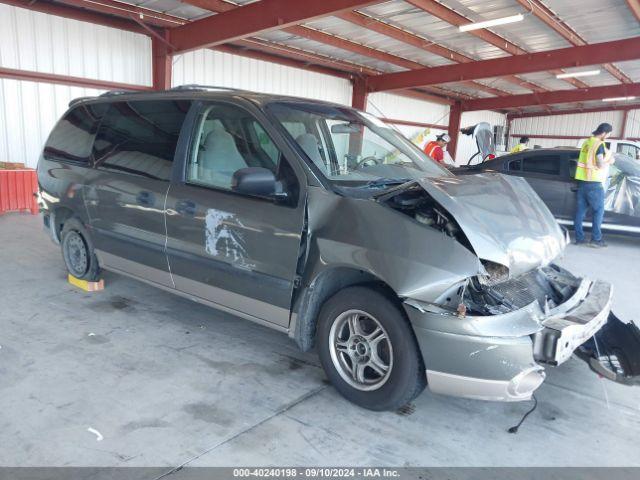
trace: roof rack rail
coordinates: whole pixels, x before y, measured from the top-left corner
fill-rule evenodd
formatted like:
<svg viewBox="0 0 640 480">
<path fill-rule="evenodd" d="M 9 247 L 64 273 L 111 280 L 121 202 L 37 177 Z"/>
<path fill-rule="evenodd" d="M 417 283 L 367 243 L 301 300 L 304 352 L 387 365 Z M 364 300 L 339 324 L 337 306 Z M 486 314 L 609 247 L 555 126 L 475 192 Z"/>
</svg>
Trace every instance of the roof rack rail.
<svg viewBox="0 0 640 480">
<path fill-rule="evenodd" d="M 89 100 L 96 97 L 85 96 L 87 97 L 80 97 L 73 99 L 69 102 L 68 106 L 71 107 L 86 100 Z"/>
<path fill-rule="evenodd" d="M 113 96 L 126 94 L 135 93 L 135 91 L 127 90 L 110 90 L 99 95 L 99 97 L 108 97 Z"/>
<path fill-rule="evenodd" d="M 178 91 L 187 90 L 206 91 L 217 90 L 224 91 L 245 91 L 245 90 L 229 87 L 217 86 L 213 86 L 194 84 L 185 84 L 187 85 L 182 85 L 170 88 L 169 91 Z"/>
</svg>

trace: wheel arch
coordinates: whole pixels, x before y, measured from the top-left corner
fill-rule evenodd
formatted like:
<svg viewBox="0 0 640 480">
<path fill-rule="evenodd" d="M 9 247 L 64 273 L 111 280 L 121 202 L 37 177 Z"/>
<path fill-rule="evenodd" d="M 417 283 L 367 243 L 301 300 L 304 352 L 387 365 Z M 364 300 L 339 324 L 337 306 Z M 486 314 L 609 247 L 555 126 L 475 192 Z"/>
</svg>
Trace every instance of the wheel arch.
<svg viewBox="0 0 640 480">
<path fill-rule="evenodd" d="M 364 286 L 375 290 L 383 294 L 391 301 L 398 306 L 400 312 L 405 315 L 400 299 L 394 290 L 385 282 L 370 272 L 348 266 L 336 266 L 324 270 L 317 275 L 309 285 L 303 288 L 294 307 L 289 335 L 296 343 L 302 351 L 309 351 L 314 347 L 316 334 L 317 321 L 320 310 L 325 301 L 344 288 L 355 286 Z"/>
<path fill-rule="evenodd" d="M 61 240 L 61 233 L 65 222 L 70 218 L 77 216 L 73 210 L 65 206 L 59 206 L 52 210 L 51 215 L 51 235 L 55 243 L 59 244 Z"/>
</svg>

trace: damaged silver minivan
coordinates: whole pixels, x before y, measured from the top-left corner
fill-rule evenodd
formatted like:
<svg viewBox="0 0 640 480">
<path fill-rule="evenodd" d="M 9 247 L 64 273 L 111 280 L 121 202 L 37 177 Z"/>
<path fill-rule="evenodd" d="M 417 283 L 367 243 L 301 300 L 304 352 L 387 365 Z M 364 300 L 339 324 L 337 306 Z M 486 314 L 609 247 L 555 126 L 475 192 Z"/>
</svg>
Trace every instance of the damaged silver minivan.
<svg viewBox="0 0 640 480">
<path fill-rule="evenodd" d="M 193 86 L 155 93 L 112 93 L 74 101 L 51 133 L 38 164 L 41 209 L 53 240 L 60 243 L 67 270 L 75 277 L 96 280 L 103 269 L 127 275 L 180 295 L 287 333 L 305 351 L 316 347 L 327 375 L 338 391 L 356 404 L 375 410 L 397 409 L 418 395 L 427 384 L 433 392 L 479 399 L 507 401 L 528 400 L 545 378 L 545 368 L 563 363 L 607 321 L 613 288 L 607 283 L 576 277 L 554 264 L 568 241 L 555 220 L 524 179 L 493 174 L 457 177 L 430 160 L 406 139 L 373 116 L 340 105 L 246 92 Z"/>
</svg>

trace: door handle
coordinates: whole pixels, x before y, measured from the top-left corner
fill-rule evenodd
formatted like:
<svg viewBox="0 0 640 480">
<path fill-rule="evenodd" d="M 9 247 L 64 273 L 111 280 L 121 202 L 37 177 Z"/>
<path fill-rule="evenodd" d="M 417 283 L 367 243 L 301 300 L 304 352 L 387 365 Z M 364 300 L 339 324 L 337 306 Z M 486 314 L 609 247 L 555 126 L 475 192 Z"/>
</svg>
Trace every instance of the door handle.
<svg viewBox="0 0 640 480">
<path fill-rule="evenodd" d="M 176 203 L 175 207 L 177 212 L 183 215 L 188 216 L 194 216 L 196 211 L 196 205 L 193 201 L 187 200 L 180 200 Z"/>
<path fill-rule="evenodd" d="M 577 192 L 578 191 L 578 187 L 574 185 L 575 186 L 571 186 L 570 190 L 573 192 Z"/>
<path fill-rule="evenodd" d="M 149 206 L 153 205 L 154 201 L 154 196 L 152 192 L 146 191 L 141 191 L 137 194 L 136 199 L 137 203 L 141 205 Z"/>
</svg>

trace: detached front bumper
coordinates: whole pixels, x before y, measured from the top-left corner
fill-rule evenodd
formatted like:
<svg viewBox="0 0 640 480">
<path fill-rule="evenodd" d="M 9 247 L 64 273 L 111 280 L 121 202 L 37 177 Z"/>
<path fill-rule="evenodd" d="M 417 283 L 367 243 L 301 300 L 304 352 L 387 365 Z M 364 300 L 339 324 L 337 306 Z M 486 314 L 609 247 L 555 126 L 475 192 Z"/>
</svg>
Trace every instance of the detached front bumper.
<svg viewBox="0 0 640 480">
<path fill-rule="evenodd" d="M 606 322 L 611 306 L 612 286 L 605 282 L 582 279 L 572 296 L 556 308 L 545 311 L 535 302 L 523 308 L 502 315 L 461 317 L 432 305 L 410 300 L 405 301 L 405 309 L 411 321 L 425 362 L 428 385 L 433 392 L 469 398 L 499 401 L 520 401 L 530 399 L 533 392 L 541 385 L 545 378 L 544 365 L 559 365 L 568 359 L 576 348 L 593 336 Z"/>
</svg>

